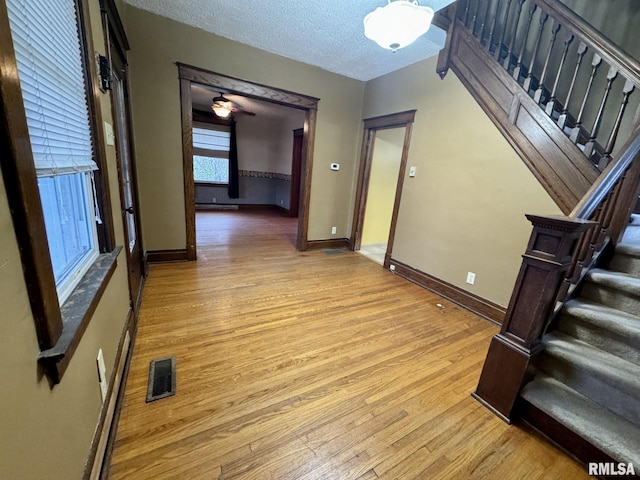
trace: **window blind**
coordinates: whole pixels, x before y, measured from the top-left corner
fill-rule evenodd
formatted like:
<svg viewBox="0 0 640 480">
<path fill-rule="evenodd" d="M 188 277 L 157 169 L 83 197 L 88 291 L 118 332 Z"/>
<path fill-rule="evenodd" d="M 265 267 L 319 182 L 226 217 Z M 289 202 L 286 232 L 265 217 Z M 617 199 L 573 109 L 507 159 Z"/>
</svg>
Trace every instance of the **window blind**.
<svg viewBox="0 0 640 480">
<path fill-rule="evenodd" d="M 227 159 L 230 146 L 230 134 L 227 128 L 218 130 L 196 127 L 194 125 L 193 132 L 193 142 L 194 152 L 205 150 L 215 152 L 216 155 Z"/>
<path fill-rule="evenodd" d="M 93 159 L 88 110 L 79 37 L 76 18 L 75 4 L 74 0 L 6 0 L 28 127 L 37 176 L 54 176 L 64 174 L 97 170 L 97 166 Z"/>
</svg>

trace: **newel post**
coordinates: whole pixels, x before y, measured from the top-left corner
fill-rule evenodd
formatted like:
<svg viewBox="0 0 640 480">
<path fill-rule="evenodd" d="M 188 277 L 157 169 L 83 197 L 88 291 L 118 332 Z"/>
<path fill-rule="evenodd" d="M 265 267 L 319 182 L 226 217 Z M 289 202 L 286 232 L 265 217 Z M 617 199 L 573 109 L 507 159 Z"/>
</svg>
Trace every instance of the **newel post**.
<svg viewBox="0 0 640 480">
<path fill-rule="evenodd" d="M 473 396 L 484 404 L 505 421 L 511 423 L 514 406 L 522 387 L 528 379 L 528 371 L 531 360 L 540 349 L 539 341 L 553 313 L 558 293 L 565 278 L 566 273 L 573 261 L 575 250 L 581 235 L 586 231 L 595 226 L 595 222 L 573 219 L 561 216 L 545 216 L 526 215 L 533 225 L 533 230 L 523 260 L 501 331 L 492 339 L 477 388 Z"/>
</svg>

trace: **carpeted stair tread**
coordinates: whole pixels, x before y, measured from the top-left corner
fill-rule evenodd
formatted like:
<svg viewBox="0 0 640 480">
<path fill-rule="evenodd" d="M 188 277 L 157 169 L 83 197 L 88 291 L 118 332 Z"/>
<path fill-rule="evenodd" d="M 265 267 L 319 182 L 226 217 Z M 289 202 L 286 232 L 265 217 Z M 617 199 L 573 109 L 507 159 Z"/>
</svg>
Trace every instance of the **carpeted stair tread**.
<svg viewBox="0 0 640 480">
<path fill-rule="evenodd" d="M 640 396 L 640 366 L 625 360 L 558 331 L 554 331 L 544 337 L 543 342 L 545 350 L 539 360 L 539 365 L 544 372 L 583 394 L 595 402 L 605 406 L 615 412 L 640 426 L 640 411 L 637 407 Z"/>
<path fill-rule="evenodd" d="M 535 379 L 524 387 L 521 396 L 530 403 L 593 444 L 598 448 L 620 462 L 631 462 L 635 465 L 640 465 L 640 428 L 627 421 L 614 413 L 602 407 L 564 384 L 545 375 L 538 373 Z"/>
<path fill-rule="evenodd" d="M 559 330 L 569 335 L 603 350 L 640 365 L 640 317 L 617 309 L 579 298 L 571 300 L 565 304 L 559 320 Z"/>
<path fill-rule="evenodd" d="M 619 243 L 615 248 L 615 253 L 635 257 L 640 258 L 640 246 L 635 244 L 627 243 Z"/>
<path fill-rule="evenodd" d="M 587 275 L 587 280 L 593 283 L 614 289 L 620 290 L 635 296 L 640 296 L 640 279 L 632 275 L 628 274 L 601 269 L 595 269 L 591 270 Z"/>
</svg>

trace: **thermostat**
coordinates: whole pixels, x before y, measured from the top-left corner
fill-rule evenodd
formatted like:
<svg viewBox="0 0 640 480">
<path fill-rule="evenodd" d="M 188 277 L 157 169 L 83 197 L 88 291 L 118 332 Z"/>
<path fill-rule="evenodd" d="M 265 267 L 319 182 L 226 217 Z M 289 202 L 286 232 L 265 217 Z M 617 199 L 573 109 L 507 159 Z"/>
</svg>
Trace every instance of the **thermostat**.
<svg viewBox="0 0 640 480">
<path fill-rule="evenodd" d="M 330 168 L 332 169 L 330 170 L 338 171 L 340 169 L 340 165 L 337 163 L 331 163 Z"/>
</svg>

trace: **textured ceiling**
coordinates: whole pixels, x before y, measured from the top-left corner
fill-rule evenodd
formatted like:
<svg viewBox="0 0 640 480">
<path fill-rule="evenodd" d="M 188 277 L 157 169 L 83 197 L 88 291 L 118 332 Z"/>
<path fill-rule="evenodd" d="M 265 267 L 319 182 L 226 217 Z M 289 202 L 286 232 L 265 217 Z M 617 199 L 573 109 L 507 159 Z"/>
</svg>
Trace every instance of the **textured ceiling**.
<svg viewBox="0 0 640 480">
<path fill-rule="evenodd" d="M 414 43 L 394 53 L 382 48 L 364 36 L 362 22 L 366 14 L 386 4 L 386 0 L 276 0 L 272 1 L 256 0 L 125 0 L 128 4 L 245 44 L 352 78 L 365 81 L 396 70 L 437 54 L 444 44 L 445 32 L 434 26 Z M 436 11 L 450 4 L 454 0 L 420 0 L 419 5 L 430 6 Z"/>
</svg>

